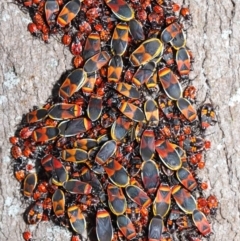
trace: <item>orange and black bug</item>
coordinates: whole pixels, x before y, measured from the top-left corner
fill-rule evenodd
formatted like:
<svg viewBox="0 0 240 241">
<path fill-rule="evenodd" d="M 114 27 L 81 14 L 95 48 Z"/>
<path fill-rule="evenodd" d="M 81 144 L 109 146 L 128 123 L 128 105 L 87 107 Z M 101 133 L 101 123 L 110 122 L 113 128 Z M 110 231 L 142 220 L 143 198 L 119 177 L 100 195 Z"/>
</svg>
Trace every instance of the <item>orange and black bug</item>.
<svg viewBox="0 0 240 241">
<path fill-rule="evenodd" d="M 37 109 L 32 111 L 27 114 L 25 118 L 26 118 L 27 123 L 32 124 L 30 123 L 34 123 L 40 121 L 47 116 L 48 112 L 48 110 L 44 108 L 39 108 L 41 109 Z"/>
<path fill-rule="evenodd" d="M 134 226 L 130 219 L 126 216 L 125 215 L 121 215 L 117 217 L 117 225 L 120 230 L 124 236 L 125 236 L 127 240 L 131 240 L 137 236 L 136 231 Z"/>
<path fill-rule="evenodd" d="M 194 210 L 192 215 L 193 221 L 195 225 L 199 231 L 203 236 L 208 237 L 211 233 L 211 228 L 209 223 L 206 217 L 202 212 L 198 210 Z"/>
<path fill-rule="evenodd" d="M 30 207 L 25 214 L 26 214 L 27 223 L 30 224 L 35 224 L 39 223 L 42 219 L 43 215 L 43 206 L 41 201 L 37 201 L 31 206 Z"/>
<path fill-rule="evenodd" d="M 23 192 L 24 196 L 29 197 L 31 197 L 33 194 L 33 192 L 36 186 L 38 178 L 37 179 L 37 174 L 35 173 L 31 173 L 27 175 L 24 180 L 23 188 Z"/>
<path fill-rule="evenodd" d="M 45 17 L 47 22 L 49 26 L 50 27 L 55 24 L 55 20 L 56 16 L 59 11 L 59 5 L 57 0 L 47 0 L 45 3 Z"/>
<path fill-rule="evenodd" d="M 55 157 L 50 154 L 48 154 L 41 159 L 41 164 L 47 173 L 48 172 L 52 172 L 53 170 L 53 159 L 57 159 Z"/>
<path fill-rule="evenodd" d="M 138 69 L 133 76 L 132 81 L 137 87 L 141 86 L 142 85 L 148 81 L 153 74 L 155 70 L 156 66 L 155 62 L 151 61 L 139 67 Z"/>
<path fill-rule="evenodd" d="M 85 43 L 84 49 L 82 53 L 82 56 L 84 60 L 86 60 L 90 58 L 100 52 L 101 48 L 101 46 L 100 37 L 98 33 L 91 33 L 88 37 Z"/>
<path fill-rule="evenodd" d="M 171 24 L 164 29 L 161 35 L 161 39 L 164 43 L 168 43 L 175 37 L 179 34 L 181 30 L 181 26 L 176 22 L 175 22 Z"/>
<path fill-rule="evenodd" d="M 119 82 L 119 80 L 120 80 L 123 68 L 123 61 L 121 56 L 117 55 L 116 55 L 112 57 L 112 58 L 109 62 L 108 68 L 108 72 L 107 79 L 108 77 L 108 82 Z"/>
<path fill-rule="evenodd" d="M 210 126 L 210 125 L 214 125 L 217 121 L 216 118 L 216 114 L 215 114 L 213 106 L 211 104 L 207 103 L 208 104 L 204 104 L 201 108 L 200 116 L 201 124 L 202 129 L 204 130 Z"/>
<path fill-rule="evenodd" d="M 65 5 L 62 9 L 57 18 L 57 24 L 61 26 L 62 28 L 69 24 L 76 16 L 77 15 L 79 11 L 81 6 L 81 1 L 83 0 L 72 0 L 65 4 Z"/>
<path fill-rule="evenodd" d="M 98 53 L 87 60 L 84 65 L 83 68 L 86 73 L 91 73 L 95 72 L 100 69 L 107 64 L 110 59 L 110 55 L 109 54 L 107 51 L 103 51 L 99 53 Z"/>
<path fill-rule="evenodd" d="M 157 88 L 158 88 L 158 78 L 157 71 L 154 71 L 153 75 L 145 82 L 145 86 L 146 85 L 148 89 Z"/>
<path fill-rule="evenodd" d="M 142 135 L 141 139 L 140 148 L 140 156 L 141 156 L 143 161 L 147 161 L 151 159 L 153 156 L 155 152 L 155 138 L 154 131 L 152 130 L 145 130 Z"/>
<path fill-rule="evenodd" d="M 192 196 L 190 192 L 183 188 L 179 185 L 177 185 L 172 188 L 172 195 L 174 199 L 179 207 L 181 209 L 187 214 L 192 214 L 194 210 L 195 210 L 197 206 L 195 198 Z"/>
<path fill-rule="evenodd" d="M 60 136 L 68 137 L 77 135 L 83 133 L 92 128 L 92 124 L 90 120 L 86 118 L 77 118 L 72 120 L 62 121 L 58 126 L 58 128 L 60 132 Z"/>
<path fill-rule="evenodd" d="M 17 159 L 22 157 L 23 156 L 22 151 L 20 147 L 16 145 L 15 145 L 11 147 L 11 151 L 10 151 L 13 158 L 17 160 Z"/>
<path fill-rule="evenodd" d="M 146 118 L 147 121 L 150 126 L 154 127 L 158 125 L 159 121 L 159 110 L 156 102 L 153 99 L 149 99 L 145 102 L 144 107 L 144 111 Z"/>
<path fill-rule="evenodd" d="M 192 122 L 196 120 L 197 116 L 197 113 L 195 109 L 187 99 L 183 98 L 179 98 L 177 101 L 177 106 L 180 111 L 188 121 Z"/>
<path fill-rule="evenodd" d="M 168 141 L 164 140 L 159 140 L 155 142 L 155 147 L 158 154 L 163 163 L 170 169 L 173 170 L 177 170 L 181 167 L 182 163 L 181 159 L 177 151 L 176 150 L 176 145 L 171 145 L 173 144 Z"/>
<path fill-rule="evenodd" d="M 100 117 L 102 112 L 103 106 L 103 100 L 102 96 L 92 95 L 90 96 L 92 97 L 90 97 L 87 109 L 87 114 L 90 120 L 91 119 L 93 121 L 97 121 Z"/>
<path fill-rule="evenodd" d="M 136 203 L 141 207 L 147 208 L 147 207 L 151 205 L 152 201 L 151 200 L 148 196 L 143 190 L 138 187 L 134 185 L 128 185 L 125 190 L 126 190 L 126 193 L 131 200 Z"/>
<path fill-rule="evenodd" d="M 57 120 L 72 119 L 78 117 L 82 114 L 82 110 L 80 106 L 75 104 L 60 103 L 58 104 L 53 105 L 49 111 L 48 116 L 52 119 Z"/>
<path fill-rule="evenodd" d="M 25 179 L 26 175 L 24 170 L 21 169 L 18 165 L 14 165 L 14 175 L 16 179 L 20 182 L 21 182 Z"/>
<path fill-rule="evenodd" d="M 76 179 L 72 179 L 67 181 L 63 184 L 64 189 L 68 192 L 72 194 L 91 194 L 92 188 L 92 186 L 90 184 L 80 181 Z"/>
<path fill-rule="evenodd" d="M 106 5 L 109 7 L 116 16 L 118 18 L 123 21 L 129 21 L 134 18 L 134 10 L 123 0 L 105 0 Z"/>
<path fill-rule="evenodd" d="M 145 40 L 145 35 L 144 33 L 142 24 L 134 18 L 135 19 L 130 20 L 129 23 L 129 30 L 132 37 L 135 41 L 141 41 Z"/>
<path fill-rule="evenodd" d="M 122 56 L 125 52 L 127 48 L 128 44 L 128 34 L 129 28 L 126 24 L 120 23 L 118 24 L 117 24 L 114 30 L 111 42 L 111 50 L 114 55 L 117 55 Z"/>
<path fill-rule="evenodd" d="M 149 160 L 143 162 L 141 168 L 141 176 L 144 187 L 148 194 L 154 194 L 159 184 L 159 171 L 157 166 L 155 162 L 151 160 Z"/>
<path fill-rule="evenodd" d="M 82 87 L 82 91 L 88 93 L 92 93 L 95 87 L 95 85 L 97 81 L 97 76 L 95 72 L 93 73 L 87 74 L 87 77 L 85 82 Z"/>
<path fill-rule="evenodd" d="M 126 136 L 131 128 L 132 124 L 132 121 L 130 121 L 126 118 L 122 116 L 119 116 L 117 120 L 112 124 L 111 131 L 111 137 L 113 140 L 120 141 Z"/>
<path fill-rule="evenodd" d="M 61 158 L 66 161 L 76 163 L 83 163 L 87 161 L 88 159 L 88 155 L 87 151 L 84 150 L 79 148 L 75 148 L 71 149 L 66 149 L 62 150 L 61 154 Z"/>
<path fill-rule="evenodd" d="M 56 139 L 59 134 L 59 129 L 55 127 L 49 126 L 44 126 L 46 127 L 42 127 L 35 129 L 32 133 L 32 138 L 34 142 L 45 142 L 50 141 Z"/>
<path fill-rule="evenodd" d="M 113 230 L 112 223 L 110 215 L 107 211 L 103 209 L 104 210 L 99 210 L 97 211 L 96 220 L 96 233 L 98 241 L 112 241 L 113 237 Z"/>
<path fill-rule="evenodd" d="M 162 182 L 158 189 L 156 195 L 156 197 L 153 204 L 153 211 L 154 215 L 158 215 L 162 218 L 164 218 L 168 213 L 170 209 L 171 203 L 171 190 L 168 184 Z"/>
<path fill-rule="evenodd" d="M 123 166 L 117 161 L 116 160 L 112 160 L 108 162 L 104 167 L 105 172 L 107 173 L 108 177 L 115 185 L 120 187 L 124 187 L 129 184 L 129 177 L 127 172 Z"/>
<path fill-rule="evenodd" d="M 32 235 L 30 231 L 25 231 L 25 233 L 24 231 L 22 235 L 25 241 L 32 241 L 33 239 L 32 240 Z"/>
<path fill-rule="evenodd" d="M 86 231 L 86 221 L 84 216 L 79 206 L 74 205 L 69 207 L 68 208 L 67 212 L 72 229 L 77 233 L 83 235 Z"/>
<path fill-rule="evenodd" d="M 199 152 L 204 150 L 204 140 L 200 137 L 199 137 L 192 136 L 188 137 L 181 141 L 179 141 L 180 146 L 187 152 L 190 153 L 194 153 Z"/>
<path fill-rule="evenodd" d="M 164 90 L 166 94 L 170 99 L 177 100 L 181 97 L 182 97 L 182 89 L 177 77 L 171 70 L 170 68 L 164 67 L 158 71 L 158 76 Z"/>
<path fill-rule="evenodd" d="M 182 29 L 170 42 L 173 48 L 177 50 L 185 46 L 186 44 L 186 35 L 185 37 L 184 33 Z"/>
<path fill-rule="evenodd" d="M 142 122 L 144 119 L 144 114 L 142 110 L 138 107 L 128 102 L 124 102 L 119 106 L 119 110 L 126 116 L 130 119 L 136 122 Z"/>
<path fill-rule="evenodd" d="M 51 162 L 52 166 L 51 175 L 52 173 L 52 180 L 53 184 L 57 185 L 58 186 L 62 186 L 64 182 L 66 182 L 68 179 L 68 173 L 67 171 L 61 162 L 61 161 L 54 157 L 48 162 Z"/>
<path fill-rule="evenodd" d="M 145 41 L 131 54 L 129 59 L 133 66 L 138 66 L 143 65 L 149 62 L 156 57 L 162 53 L 163 49 L 163 45 L 161 41 L 159 39 L 155 38 L 152 38 Z"/>
<path fill-rule="evenodd" d="M 134 99 L 138 99 L 140 98 L 140 94 L 138 90 L 133 86 L 126 83 L 120 83 L 116 84 L 116 90 L 121 94 L 129 98 Z"/>
<path fill-rule="evenodd" d="M 184 78 L 188 78 L 189 73 L 191 69 L 191 66 L 190 57 L 186 48 L 182 47 L 183 48 L 178 49 L 176 53 L 176 61 L 179 74 Z"/>
<path fill-rule="evenodd" d="M 169 99 L 168 97 L 164 95 L 160 95 L 159 100 L 158 98 L 158 103 L 160 108 L 164 114 L 168 119 L 172 119 L 174 115 L 175 103 L 174 104 L 173 100 Z"/>
<path fill-rule="evenodd" d="M 63 98 L 63 99 L 71 97 L 74 93 L 78 91 L 84 84 L 87 78 L 87 76 L 85 72 L 80 68 L 81 69 L 77 69 L 70 73 L 62 84 L 59 90 L 59 96 Z"/>
<path fill-rule="evenodd" d="M 172 47 L 169 47 L 165 48 L 162 58 L 163 58 L 163 59 L 166 63 L 166 65 L 170 67 L 174 65 L 175 61 L 174 63 L 174 59 Z"/>
<path fill-rule="evenodd" d="M 109 183 L 107 188 L 108 202 L 109 207 L 113 214 L 118 215 L 122 215 L 126 210 L 127 206 L 127 202 L 122 190 L 122 188 L 116 186 L 110 183 Z"/>
<path fill-rule="evenodd" d="M 65 214 L 65 196 L 63 191 L 59 189 L 56 189 L 52 197 L 52 201 L 53 211 L 54 213 L 57 217 L 62 216 Z"/>
<path fill-rule="evenodd" d="M 102 165 L 106 163 L 109 159 L 110 158 L 114 155 L 117 149 L 117 146 L 116 141 L 112 140 L 105 142 L 101 147 L 97 154 L 95 158 L 95 161 L 100 165 Z"/>
<path fill-rule="evenodd" d="M 159 216 L 154 216 L 151 220 L 149 224 L 148 233 L 148 241 L 159 241 L 161 238 L 164 226 L 163 221 Z"/>
<path fill-rule="evenodd" d="M 178 171 L 177 169 L 176 175 L 178 179 L 184 187 L 188 189 L 189 191 L 193 191 L 197 186 L 197 183 L 195 179 L 192 174 L 188 169 L 181 167 Z"/>
<path fill-rule="evenodd" d="M 87 151 L 97 146 L 98 145 L 97 140 L 89 138 L 84 138 L 82 139 L 77 139 L 73 144 L 73 145 L 75 148 L 79 148 Z"/>
</svg>

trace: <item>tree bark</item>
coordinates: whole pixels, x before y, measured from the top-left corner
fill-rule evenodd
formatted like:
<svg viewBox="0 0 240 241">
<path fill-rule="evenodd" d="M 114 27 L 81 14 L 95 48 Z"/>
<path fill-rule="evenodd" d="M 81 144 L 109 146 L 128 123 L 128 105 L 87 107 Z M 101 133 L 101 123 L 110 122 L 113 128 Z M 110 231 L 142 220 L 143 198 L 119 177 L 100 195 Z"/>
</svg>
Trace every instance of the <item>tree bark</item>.
<svg viewBox="0 0 240 241">
<path fill-rule="evenodd" d="M 191 74 L 192 84 L 198 88 L 197 97 L 197 105 L 201 106 L 204 102 L 210 102 L 216 107 L 217 117 L 217 123 L 214 127 L 210 127 L 206 134 L 206 139 L 211 140 L 212 146 L 205 156 L 206 168 L 198 173 L 209 185 L 209 189 L 205 192 L 207 196 L 211 193 L 216 195 L 219 201 L 219 209 L 216 216 L 212 221 L 213 234 L 209 240 L 216 241 L 240 240 L 240 225 L 239 214 L 240 186 L 238 182 L 240 178 L 240 150 L 238 146 L 240 142 L 240 110 L 238 106 L 240 102 L 240 91 L 239 70 L 240 60 L 239 56 L 240 40 L 239 26 L 240 20 L 240 6 L 237 1 L 205 0 L 200 1 L 194 0 L 186 0 L 184 4 L 189 5 L 193 18 L 193 25 L 187 30 L 187 46 L 194 52 L 195 62 Z M 52 88 L 55 83 L 65 71 L 71 69 L 71 62 L 72 56 L 67 48 L 62 45 L 57 37 L 51 37 L 49 44 L 45 44 L 38 39 L 31 36 L 27 29 L 27 25 L 30 21 L 29 15 L 22 12 L 17 5 L 9 1 L 0 4 L 0 54 L 1 58 L 0 85 L 0 154 L 1 158 L 0 167 L 1 184 L 0 189 L 0 206 L 1 210 L 0 221 L 0 241 L 11 240 L 21 241 L 23 231 L 28 228 L 33 232 L 34 240 L 70 240 L 70 233 L 63 228 L 57 227 L 50 223 L 42 223 L 36 226 L 27 227 L 22 218 L 24 210 L 28 206 L 21 196 L 20 192 L 21 188 L 18 182 L 14 179 L 11 163 L 9 137 L 13 135 L 16 127 L 22 119 L 22 115 L 34 106 L 42 106 L 51 94 Z M 178 0 L 178 4 L 183 2 Z"/>
</svg>

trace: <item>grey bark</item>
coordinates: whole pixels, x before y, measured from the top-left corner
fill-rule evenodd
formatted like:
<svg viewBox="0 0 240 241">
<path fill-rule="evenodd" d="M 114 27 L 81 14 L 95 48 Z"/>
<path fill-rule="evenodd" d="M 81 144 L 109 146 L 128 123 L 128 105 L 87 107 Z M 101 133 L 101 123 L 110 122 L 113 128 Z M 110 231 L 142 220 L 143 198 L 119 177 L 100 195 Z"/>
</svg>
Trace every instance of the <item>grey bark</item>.
<svg viewBox="0 0 240 241">
<path fill-rule="evenodd" d="M 210 185 L 205 195 L 212 193 L 216 195 L 220 202 L 218 214 L 212 223 L 214 233 L 209 240 L 216 241 L 240 240 L 239 200 L 240 158 L 240 113 L 239 109 L 240 97 L 239 65 L 240 61 L 239 55 L 240 41 L 239 27 L 240 19 L 240 5 L 238 0 L 233 1 L 209 0 L 198 1 L 194 0 L 186 0 L 185 4 L 189 4 L 193 17 L 193 25 L 187 32 L 187 46 L 191 48 L 195 57 L 194 69 L 191 74 L 194 84 L 198 89 L 197 98 L 199 106 L 204 102 L 210 102 L 216 106 L 218 123 L 208 130 L 206 138 L 212 141 L 212 148 L 206 154 L 206 167 L 203 171 L 199 171 L 199 175 Z M 0 3 L 0 54 L 1 58 L 0 85 L 0 181 L 0 241 L 11 240 L 22 241 L 21 233 L 28 228 L 33 232 L 35 240 L 70 240 L 70 233 L 64 229 L 55 226 L 50 223 L 41 223 L 40 225 L 28 227 L 23 221 L 22 216 L 27 204 L 23 202 L 20 193 L 20 186 L 13 176 L 9 152 L 10 146 L 8 139 L 14 132 L 24 113 L 34 106 L 42 106 L 51 94 L 52 88 L 63 72 L 71 68 L 70 63 L 72 57 L 68 50 L 62 46 L 58 38 L 51 38 L 49 44 L 45 44 L 41 41 L 32 37 L 27 31 L 27 25 L 30 20 L 29 16 L 25 14 L 12 2 Z M 176 1 L 181 4 L 181 0 Z"/>
</svg>

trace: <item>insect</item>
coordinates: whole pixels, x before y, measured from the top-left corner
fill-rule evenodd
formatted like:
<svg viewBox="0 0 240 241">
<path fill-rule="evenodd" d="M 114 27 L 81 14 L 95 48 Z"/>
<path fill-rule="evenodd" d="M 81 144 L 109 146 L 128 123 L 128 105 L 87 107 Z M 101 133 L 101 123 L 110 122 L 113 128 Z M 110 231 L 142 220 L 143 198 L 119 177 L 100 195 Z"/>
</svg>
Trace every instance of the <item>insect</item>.
<svg viewBox="0 0 240 241">
<path fill-rule="evenodd" d="M 189 73 L 191 69 L 190 57 L 186 48 L 184 47 L 180 48 L 179 48 L 176 53 L 176 59 L 178 71 L 182 78 L 188 78 Z"/>
<path fill-rule="evenodd" d="M 43 206 L 41 201 L 36 201 L 32 206 L 31 204 L 29 211 L 28 209 L 26 213 L 25 213 L 26 215 L 28 224 L 36 224 L 40 222 L 42 218 L 43 214 Z"/>
<path fill-rule="evenodd" d="M 57 0 L 47 0 L 45 4 L 45 17 L 47 22 L 49 26 L 50 27 L 55 24 L 55 20 L 56 16 L 59 11 L 59 5 Z"/>
<path fill-rule="evenodd" d="M 84 49 L 82 53 L 83 59 L 86 60 L 90 58 L 99 53 L 101 49 L 100 38 L 99 34 L 97 33 L 93 33 L 89 34 L 87 39 L 85 43 Z"/>
<path fill-rule="evenodd" d="M 155 38 L 152 38 L 145 41 L 131 54 L 129 59 L 133 66 L 138 66 L 143 65 L 147 63 L 162 53 L 163 49 L 163 45 L 161 41 L 159 39 Z"/>
<path fill-rule="evenodd" d="M 143 160 L 143 161 L 147 161 L 151 159 L 153 156 L 155 152 L 155 138 L 154 131 L 152 130 L 145 130 L 142 135 L 140 145 L 140 154 Z"/>
<path fill-rule="evenodd" d="M 210 126 L 210 125 L 214 125 L 217 121 L 216 120 L 216 115 L 214 111 L 214 109 L 212 105 L 208 103 L 209 104 L 204 104 L 201 108 L 201 115 L 200 113 L 201 125 L 202 129 L 204 130 Z"/>
<path fill-rule="evenodd" d="M 109 183 L 107 188 L 108 202 L 110 210 L 116 215 L 122 215 L 126 210 L 127 206 L 127 202 L 122 190 L 122 188 L 121 188 L 110 183 Z"/>
<path fill-rule="evenodd" d="M 80 181 L 76 179 L 71 179 L 63 183 L 63 188 L 67 191 L 72 194 L 86 194 L 86 195 L 91 193 L 92 191 L 92 186 L 90 184 Z"/>
<path fill-rule="evenodd" d="M 155 216 L 158 215 L 162 218 L 164 218 L 168 213 L 170 209 L 171 201 L 171 190 L 168 184 L 164 183 L 161 183 L 157 191 L 155 199 L 153 205 L 153 212 Z"/>
<path fill-rule="evenodd" d="M 103 107 L 103 103 L 102 96 L 95 95 L 91 95 L 90 99 L 89 100 L 87 110 L 87 114 L 90 120 L 91 119 L 92 121 L 96 121 L 100 118 L 102 111 Z"/>
<path fill-rule="evenodd" d="M 180 186 L 181 185 L 177 185 L 172 188 L 172 195 L 174 199 L 179 207 L 180 208 L 187 214 L 192 214 L 195 209 L 196 209 L 196 201 L 189 191 L 188 191 Z"/>
<path fill-rule="evenodd" d="M 74 205 L 69 207 L 68 206 L 67 212 L 72 229 L 77 233 L 83 235 L 85 233 L 86 229 L 86 221 L 84 216 L 81 211 L 81 210 L 78 206 Z"/>
<path fill-rule="evenodd" d="M 191 122 L 195 121 L 197 117 L 197 113 L 193 106 L 191 104 L 187 99 L 183 98 L 179 98 L 177 101 L 177 106 L 180 111 L 185 117 L 185 118 Z"/>
<path fill-rule="evenodd" d="M 52 119 L 57 120 L 72 119 L 78 117 L 82 114 L 82 110 L 80 106 L 75 104 L 59 103 L 61 104 L 57 104 L 53 105 L 49 111 L 48 116 Z"/>
<path fill-rule="evenodd" d="M 172 40 L 178 35 L 181 30 L 181 26 L 176 22 L 175 22 L 171 24 L 164 29 L 161 35 L 161 39 L 164 43 L 168 43 Z"/>
<path fill-rule="evenodd" d="M 196 209 L 196 210 L 193 211 L 192 215 L 193 221 L 195 225 L 199 231 L 202 235 L 207 237 L 208 236 L 211 234 L 211 228 L 209 223 L 205 215 L 200 211 Z"/>
<path fill-rule="evenodd" d="M 129 26 L 129 31 L 132 37 L 135 41 L 141 41 L 145 40 L 145 35 L 144 33 L 142 24 L 134 18 L 130 20 L 128 24 Z"/>
<path fill-rule="evenodd" d="M 29 124 L 38 122 L 42 120 L 47 116 L 48 112 L 48 110 L 44 108 L 39 108 L 41 109 L 37 109 L 32 111 L 27 114 L 25 118 L 26 118 L 27 123 L 29 123 Z"/>
<path fill-rule="evenodd" d="M 25 177 L 23 187 L 23 192 L 24 196 L 29 197 L 31 197 L 36 186 L 37 182 L 37 174 L 35 173 L 30 173 Z"/>
<path fill-rule="evenodd" d="M 158 125 L 159 121 L 159 110 L 156 102 L 152 99 L 148 99 L 144 104 L 144 111 L 146 118 L 146 119 L 148 122 L 150 126 L 154 127 Z"/>
<path fill-rule="evenodd" d="M 122 57 L 118 55 L 114 55 L 110 61 L 109 60 L 108 70 L 108 74 L 107 79 L 108 77 L 108 82 L 119 82 L 119 80 L 120 80 L 123 68 L 123 62 Z M 124 84 L 123 82 L 122 84 Z"/>
<path fill-rule="evenodd" d="M 159 79 L 166 94 L 169 98 L 173 100 L 177 100 L 182 97 L 182 89 L 180 84 L 178 80 L 176 75 L 172 72 L 170 68 L 164 67 L 158 71 L 158 73 Z"/>
<path fill-rule="evenodd" d="M 88 159 L 88 155 L 87 151 L 84 150 L 79 148 L 74 148 L 72 149 L 64 149 L 61 153 L 61 158 L 66 161 L 76 163 L 83 163 L 87 161 Z"/>
<path fill-rule="evenodd" d="M 159 173 L 158 168 L 155 162 L 151 160 L 149 160 L 143 162 L 141 168 L 141 176 L 143 183 L 144 187 L 148 194 L 154 194 L 159 184 Z"/>
<path fill-rule="evenodd" d="M 54 214 L 58 217 L 63 216 L 65 212 L 65 196 L 63 191 L 59 189 L 56 189 L 56 190 L 53 195 L 52 198 L 52 202 L 53 210 Z"/>
<path fill-rule="evenodd" d="M 158 216 L 154 216 L 151 220 L 149 225 L 148 236 L 148 240 L 151 241 L 160 240 L 164 225 L 163 224 L 163 220 Z"/>
<path fill-rule="evenodd" d="M 117 24 L 114 30 L 111 42 L 111 50 L 114 55 L 117 55 L 122 56 L 125 52 L 128 45 L 128 36 L 129 28 L 126 24 L 120 23 L 118 24 Z"/>
<path fill-rule="evenodd" d="M 123 0 L 105 0 L 105 2 L 107 5 L 112 11 L 116 17 L 123 21 L 129 21 L 134 18 L 134 12 L 132 8 Z"/>
<path fill-rule="evenodd" d="M 176 175 L 178 179 L 184 187 L 188 189 L 189 191 L 193 191 L 197 186 L 197 183 L 191 172 L 187 169 L 183 167 L 181 167 L 178 171 L 177 169 Z"/>
<path fill-rule="evenodd" d="M 70 97 L 82 87 L 87 79 L 87 76 L 83 69 L 79 68 L 70 73 L 62 84 L 59 90 L 59 96 L 63 98 L 63 99 L 68 98 Z"/>
<path fill-rule="evenodd" d="M 130 240 L 136 237 L 136 231 L 134 226 L 130 219 L 127 216 L 123 215 L 119 215 L 117 218 L 117 225 L 121 231 L 124 236 L 129 240 Z"/>
<path fill-rule="evenodd" d="M 57 24 L 61 26 L 61 27 L 65 27 L 66 25 L 70 24 L 71 21 L 75 18 L 79 11 L 81 6 L 81 0 L 72 0 L 65 4 L 65 5 L 62 9 L 57 18 Z"/>
<path fill-rule="evenodd" d="M 168 141 L 159 140 L 155 142 L 155 148 L 161 160 L 166 166 L 167 167 L 172 170 L 177 170 L 181 167 L 182 163 L 181 159 L 176 149 L 176 146 L 171 144 L 169 141 Z"/>
<path fill-rule="evenodd" d="M 98 210 L 96 216 L 96 232 L 98 241 L 112 241 L 113 237 L 113 229 L 111 219 L 109 213 L 104 209 L 100 210 Z"/>
</svg>

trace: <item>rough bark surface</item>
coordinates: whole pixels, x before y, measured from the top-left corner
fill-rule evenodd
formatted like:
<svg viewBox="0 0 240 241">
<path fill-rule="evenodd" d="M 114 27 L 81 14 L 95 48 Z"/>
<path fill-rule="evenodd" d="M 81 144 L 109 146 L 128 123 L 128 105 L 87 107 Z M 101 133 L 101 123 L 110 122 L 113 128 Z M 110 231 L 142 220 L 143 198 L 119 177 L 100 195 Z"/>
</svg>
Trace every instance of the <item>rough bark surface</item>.
<svg viewBox="0 0 240 241">
<path fill-rule="evenodd" d="M 193 25 L 187 32 L 187 46 L 191 48 L 195 57 L 194 70 L 191 74 L 192 83 L 198 88 L 197 100 L 199 105 L 205 102 L 210 102 L 216 107 L 218 123 L 213 127 L 209 128 L 206 138 L 212 141 L 212 149 L 206 153 L 206 167 L 203 171 L 199 171 L 199 175 L 210 185 L 206 194 L 213 193 L 218 197 L 220 204 L 218 214 L 212 222 L 213 232 L 210 241 L 240 240 L 240 221 L 239 217 L 240 203 L 239 187 L 240 171 L 240 150 L 238 146 L 240 142 L 240 112 L 238 106 L 240 102 L 240 72 L 239 68 L 240 62 L 239 54 L 240 42 L 239 30 L 240 16 L 240 6 L 239 1 L 223 0 L 186 0 L 185 4 L 189 4 L 193 17 Z M 13 135 L 17 125 L 25 113 L 34 106 L 42 106 L 50 95 L 54 84 L 65 71 L 71 69 L 70 63 L 72 57 L 68 50 L 62 46 L 58 38 L 51 38 L 49 44 L 45 44 L 41 41 L 32 37 L 27 31 L 27 25 L 30 20 L 29 16 L 21 11 L 14 3 L 0 1 L 0 54 L 1 58 L 0 85 L 0 158 L 0 241 L 11 240 L 22 241 L 21 233 L 28 227 L 34 233 L 34 240 L 70 240 L 70 234 L 65 229 L 54 226 L 49 223 L 42 223 L 36 226 L 27 227 L 22 218 L 23 213 L 27 205 L 22 201 L 19 184 L 13 176 L 9 151 L 10 151 L 9 136 Z"/>
</svg>

